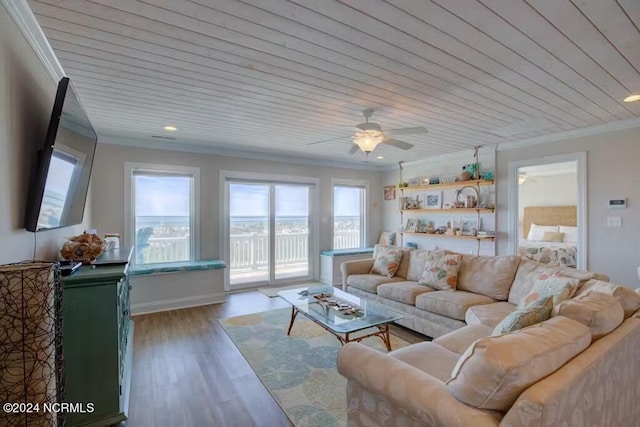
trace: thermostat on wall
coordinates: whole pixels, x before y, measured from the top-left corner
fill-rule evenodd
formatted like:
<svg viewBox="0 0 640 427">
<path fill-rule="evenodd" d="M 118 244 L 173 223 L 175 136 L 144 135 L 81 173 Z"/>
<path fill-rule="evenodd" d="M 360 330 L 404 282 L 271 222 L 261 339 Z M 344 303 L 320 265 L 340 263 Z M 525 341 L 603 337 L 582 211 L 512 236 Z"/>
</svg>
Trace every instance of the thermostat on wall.
<svg viewBox="0 0 640 427">
<path fill-rule="evenodd" d="M 609 209 L 618 208 L 626 208 L 626 199 L 611 199 L 608 201 L 608 205 Z"/>
</svg>

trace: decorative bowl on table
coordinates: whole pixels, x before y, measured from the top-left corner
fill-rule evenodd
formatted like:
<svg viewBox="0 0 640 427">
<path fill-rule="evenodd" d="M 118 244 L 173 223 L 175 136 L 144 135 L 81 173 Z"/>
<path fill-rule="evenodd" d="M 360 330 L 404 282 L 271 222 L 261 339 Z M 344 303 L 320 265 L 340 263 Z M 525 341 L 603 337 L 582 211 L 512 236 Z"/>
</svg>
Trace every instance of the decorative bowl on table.
<svg viewBox="0 0 640 427">
<path fill-rule="evenodd" d="M 105 241 L 95 234 L 84 233 L 80 235 L 69 238 L 60 251 L 62 257 L 67 260 L 79 261 L 85 263 L 89 263 L 101 255 L 107 246 Z"/>
</svg>

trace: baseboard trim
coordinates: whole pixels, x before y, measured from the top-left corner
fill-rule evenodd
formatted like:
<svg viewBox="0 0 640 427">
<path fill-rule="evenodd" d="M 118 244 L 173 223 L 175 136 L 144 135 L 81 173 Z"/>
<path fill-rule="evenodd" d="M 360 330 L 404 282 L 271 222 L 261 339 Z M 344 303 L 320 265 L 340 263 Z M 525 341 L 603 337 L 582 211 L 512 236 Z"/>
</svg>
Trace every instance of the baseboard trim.
<svg viewBox="0 0 640 427">
<path fill-rule="evenodd" d="M 166 300 L 154 301 L 137 304 L 132 304 L 131 309 L 132 316 L 146 314 L 192 307 L 221 303 L 225 301 L 225 293 L 217 293 L 215 294 L 210 294 L 193 296 Z"/>
</svg>

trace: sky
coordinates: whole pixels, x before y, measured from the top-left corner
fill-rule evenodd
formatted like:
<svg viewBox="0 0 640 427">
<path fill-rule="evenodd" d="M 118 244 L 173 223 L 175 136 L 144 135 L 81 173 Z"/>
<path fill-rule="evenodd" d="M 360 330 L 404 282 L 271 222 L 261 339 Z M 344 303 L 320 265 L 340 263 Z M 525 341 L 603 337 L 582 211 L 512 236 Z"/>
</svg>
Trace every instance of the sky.
<svg viewBox="0 0 640 427">
<path fill-rule="evenodd" d="M 189 216 L 189 199 L 190 177 L 168 177 L 136 176 L 136 216 Z M 268 216 L 269 208 L 269 186 L 262 184 L 244 184 L 232 183 L 230 194 L 230 216 Z M 309 188 L 305 186 L 296 186 L 276 185 L 276 216 L 307 216 L 309 212 L 308 200 Z M 357 194 L 359 190 L 345 187 L 337 187 L 334 194 L 335 214 L 342 216 L 355 216 L 359 215 L 360 202 Z"/>
</svg>

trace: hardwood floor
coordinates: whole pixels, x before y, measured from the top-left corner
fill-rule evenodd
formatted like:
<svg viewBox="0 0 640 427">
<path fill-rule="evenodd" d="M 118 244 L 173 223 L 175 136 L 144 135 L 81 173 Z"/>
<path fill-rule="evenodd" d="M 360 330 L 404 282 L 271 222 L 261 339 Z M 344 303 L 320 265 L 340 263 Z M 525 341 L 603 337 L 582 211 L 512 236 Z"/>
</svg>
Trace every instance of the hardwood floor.
<svg viewBox="0 0 640 427">
<path fill-rule="evenodd" d="M 272 427 L 293 425 L 257 377 L 249 365 L 215 319 L 291 307 L 280 298 L 269 298 L 256 290 L 228 295 L 226 303 L 139 316 L 135 317 L 134 357 L 128 427 L 167 426 L 207 426 L 234 427 L 264 426 Z M 392 333 L 410 342 L 424 341 L 425 337 L 406 329 L 393 326 Z"/>
</svg>

